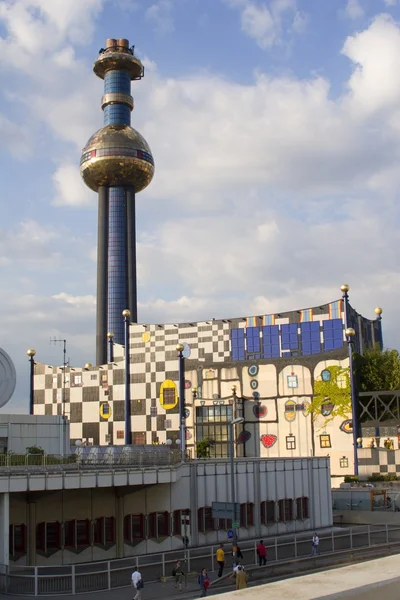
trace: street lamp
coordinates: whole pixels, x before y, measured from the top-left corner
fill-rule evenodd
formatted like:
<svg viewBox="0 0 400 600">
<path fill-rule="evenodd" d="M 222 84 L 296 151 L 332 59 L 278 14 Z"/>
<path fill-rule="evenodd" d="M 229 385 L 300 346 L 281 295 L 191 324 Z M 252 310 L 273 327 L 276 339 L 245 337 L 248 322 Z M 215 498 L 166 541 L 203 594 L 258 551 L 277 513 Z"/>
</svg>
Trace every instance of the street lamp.
<svg viewBox="0 0 400 600">
<path fill-rule="evenodd" d="M 345 330 L 345 335 L 348 343 L 349 359 L 349 369 L 351 392 L 352 418 L 354 463 L 354 475 L 358 477 L 358 426 L 357 403 L 357 396 L 355 386 L 355 382 L 353 366 L 353 347 L 354 341 L 353 339 L 356 333 L 353 328 L 350 327 Z"/>
<path fill-rule="evenodd" d="M 35 362 L 34 361 L 34 357 L 36 353 L 35 349 L 32 348 L 27 350 L 27 355 L 29 356 L 30 368 L 30 393 L 29 410 L 29 414 L 32 415 L 34 414 L 34 366 Z"/>
<path fill-rule="evenodd" d="M 178 344 L 176 348 L 178 353 L 179 369 L 179 404 L 180 426 L 180 445 L 182 460 L 184 462 L 186 453 L 185 449 L 186 444 L 185 427 L 185 376 L 184 361 L 184 357 L 183 353 L 185 348 L 183 344 Z"/>
<path fill-rule="evenodd" d="M 123 309 L 122 315 L 124 318 L 124 332 L 125 354 L 125 445 L 131 445 L 131 429 L 130 384 L 130 360 L 129 337 L 129 327 L 130 309 Z"/>
<path fill-rule="evenodd" d="M 114 335 L 112 332 L 108 332 L 107 335 L 109 346 L 109 362 L 113 363 L 114 361 L 114 356 L 113 339 Z"/>
<path fill-rule="evenodd" d="M 236 521 L 237 517 L 236 508 L 236 496 L 235 483 L 234 460 L 235 451 L 234 450 L 234 429 L 235 425 L 243 423 L 244 419 L 241 417 L 234 419 L 228 423 L 229 435 L 229 450 L 230 460 L 231 482 L 231 501 L 233 505 L 232 526 L 233 531 L 232 550 L 233 562 L 236 563 L 237 543 L 237 532 Z"/>
<path fill-rule="evenodd" d="M 377 316 L 379 332 L 379 341 L 381 352 L 383 349 L 383 343 L 382 324 L 382 308 L 378 306 L 378 307 L 375 308 L 375 313 Z"/>
</svg>

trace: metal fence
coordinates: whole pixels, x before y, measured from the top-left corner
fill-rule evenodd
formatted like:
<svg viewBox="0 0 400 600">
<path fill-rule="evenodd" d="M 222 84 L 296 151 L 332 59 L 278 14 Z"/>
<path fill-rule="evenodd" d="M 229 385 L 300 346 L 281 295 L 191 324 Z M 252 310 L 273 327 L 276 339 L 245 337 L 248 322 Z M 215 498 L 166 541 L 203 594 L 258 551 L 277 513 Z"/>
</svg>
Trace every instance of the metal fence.
<svg viewBox="0 0 400 600">
<path fill-rule="evenodd" d="M 167 452 L 147 451 L 131 453 L 122 453 L 118 455 L 108 454 L 101 456 L 85 457 L 83 458 L 77 454 L 64 455 L 26 454 L 21 455 L 13 454 L 0 454 L 0 472 L 15 472 L 22 469 L 32 471 L 40 470 L 45 471 L 62 471 L 113 468 L 134 468 L 168 466 L 172 466 L 181 463 L 182 459 L 182 453 L 178 450 L 170 450 Z"/>
<path fill-rule="evenodd" d="M 216 566 L 215 553 L 218 545 L 208 547 L 188 549 L 185 558 L 183 550 L 93 563 L 59 566 L 25 567 L 13 567 L 0 577 L 2 592 L 18 595 L 44 595 L 73 594 L 114 589 L 130 585 L 130 580 L 133 567 L 137 566 L 146 584 L 159 581 L 161 577 L 172 575 L 173 568 L 177 560 L 185 561 L 186 572 L 198 572 L 203 568 L 213 572 Z M 346 529 L 336 530 L 320 535 L 320 552 L 324 554 L 394 543 L 400 543 L 400 526 L 380 525 L 372 525 Z M 311 556 L 311 532 L 290 536 L 283 536 L 265 539 L 268 563 L 274 563 Z M 240 548 L 244 556 L 242 563 L 248 566 L 257 564 L 256 547 L 258 540 L 240 542 Z M 232 564 L 232 558 L 226 555 L 228 569 Z"/>
</svg>

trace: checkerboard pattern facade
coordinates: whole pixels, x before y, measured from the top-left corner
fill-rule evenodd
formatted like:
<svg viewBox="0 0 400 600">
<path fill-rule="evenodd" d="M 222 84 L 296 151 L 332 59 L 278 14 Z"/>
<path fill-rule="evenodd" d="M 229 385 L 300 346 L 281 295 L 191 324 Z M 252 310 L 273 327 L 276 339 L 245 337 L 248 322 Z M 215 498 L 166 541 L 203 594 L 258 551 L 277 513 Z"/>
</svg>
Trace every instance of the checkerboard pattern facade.
<svg viewBox="0 0 400 600">
<path fill-rule="evenodd" d="M 340 352 L 347 354 L 343 344 L 344 335 L 342 331 L 343 315 L 342 301 L 339 301 L 303 311 L 292 311 L 280 314 L 175 324 L 130 324 L 131 429 L 133 444 L 161 444 L 171 440 L 174 445 L 179 437 L 179 403 L 167 410 L 160 403 L 160 392 L 163 382 L 171 382 L 177 391 L 179 374 L 176 346 L 179 342 L 184 345 L 186 380 L 186 405 L 188 409 L 186 423 L 188 449 L 194 444 L 194 416 L 195 408 L 192 404 L 192 384 L 199 392 L 200 399 L 202 382 L 206 399 L 227 398 L 231 391 L 228 371 L 239 365 L 237 358 L 239 352 L 242 367 L 244 361 L 256 361 L 260 364 L 268 364 L 276 355 L 263 353 L 267 343 L 278 349 L 277 359 L 301 355 L 301 334 L 303 328 L 315 323 L 318 328 L 316 343 L 311 340 L 308 345 L 316 344 L 317 352 L 323 352 L 325 343 L 323 338 L 324 322 L 333 319 L 339 324 Z M 34 414 L 58 415 L 65 414 L 70 420 L 71 440 L 85 440 L 94 444 L 124 444 L 125 350 L 123 346 L 114 345 L 114 362 L 89 368 L 67 367 L 64 375 L 62 368 L 36 363 L 34 382 Z M 285 349 L 285 328 L 294 324 L 295 332 L 288 334 L 289 344 L 292 337 L 299 350 L 295 352 Z M 273 337 L 264 327 L 275 327 L 277 343 Z M 376 322 L 364 320 L 372 329 L 376 327 Z M 217 388 L 211 384 L 212 378 L 219 381 Z"/>
</svg>

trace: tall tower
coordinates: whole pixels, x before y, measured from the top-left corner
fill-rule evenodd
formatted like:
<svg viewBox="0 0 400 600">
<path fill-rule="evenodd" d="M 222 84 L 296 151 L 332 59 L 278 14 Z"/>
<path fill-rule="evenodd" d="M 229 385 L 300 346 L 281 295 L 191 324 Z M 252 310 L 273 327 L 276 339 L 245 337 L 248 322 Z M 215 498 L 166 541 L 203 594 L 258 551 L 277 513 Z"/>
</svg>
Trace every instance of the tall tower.
<svg viewBox="0 0 400 600">
<path fill-rule="evenodd" d="M 154 172 L 154 163 L 150 148 L 144 138 L 130 126 L 134 103 L 131 94 L 131 81 L 142 79 L 145 69 L 126 39 L 107 39 L 106 49 L 101 49 L 93 67 L 94 73 L 104 81 L 104 93 L 101 103 L 104 114 L 104 126 L 91 137 L 82 151 L 80 170 L 86 185 L 98 194 L 97 301 L 96 328 L 96 363 L 101 364 L 107 363 L 107 332 L 113 332 L 115 343 L 124 344 L 124 330 L 122 312 L 125 308 L 129 308 L 132 322 L 137 322 L 136 234 L 135 217 L 135 195 L 146 187 L 151 182 Z"/>
</svg>

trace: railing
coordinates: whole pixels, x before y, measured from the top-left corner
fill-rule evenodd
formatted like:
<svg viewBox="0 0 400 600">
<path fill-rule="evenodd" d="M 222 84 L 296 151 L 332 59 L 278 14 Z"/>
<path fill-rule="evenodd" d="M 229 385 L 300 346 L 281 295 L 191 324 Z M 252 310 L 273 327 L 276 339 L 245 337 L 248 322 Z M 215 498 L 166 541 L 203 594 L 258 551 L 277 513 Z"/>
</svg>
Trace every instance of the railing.
<svg viewBox="0 0 400 600">
<path fill-rule="evenodd" d="M 6 470 L 13 472 L 19 469 L 40 470 L 48 471 L 51 470 L 67 470 L 86 469 L 145 467 L 170 466 L 179 464 L 182 460 L 182 456 L 180 450 L 171 450 L 167 452 L 156 452 L 147 451 L 114 455 L 110 454 L 101 456 L 83 458 L 76 454 L 71 454 L 63 456 L 59 455 L 23 454 L 25 455 L 9 454 L 0 454 L 0 473 Z"/>
<path fill-rule="evenodd" d="M 216 566 L 215 553 L 218 545 L 208 547 L 188 549 L 184 557 L 184 550 L 92 563 L 61 566 L 20 567 L 12 566 L 4 575 L 0 575 L 1 591 L 11 594 L 22 595 L 51 595 L 68 594 L 73 595 L 81 593 L 115 589 L 129 585 L 133 567 L 137 566 L 146 583 L 158 582 L 161 578 L 172 574 L 172 569 L 178 560 L 185 561 L 185 572 L 198 572 L 203 568 L 213 572 Z M 400 526 L 370 525 L 348 529 L 336 530 L 320 535 L 320 552 L 324 554 L 396 543 L 400 544 Z M 311 553 L 311 533 L 304 533 L 294 536 L 284 536 L 265 539 L 268 562 L 273 564 L 284 561 L 309 557 Z M 240 548 L 244 556 L 242 563 L 248 566 L 257 564 L 256 546 L 259 540 L 241 541 Z M 227 554 L 227 567 L 231 566 L 232 560 Z"/>
</svg>

